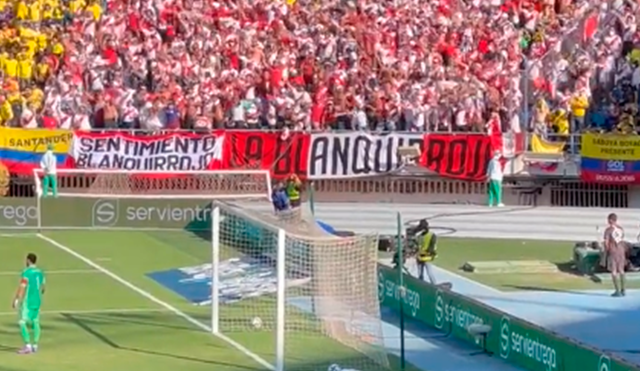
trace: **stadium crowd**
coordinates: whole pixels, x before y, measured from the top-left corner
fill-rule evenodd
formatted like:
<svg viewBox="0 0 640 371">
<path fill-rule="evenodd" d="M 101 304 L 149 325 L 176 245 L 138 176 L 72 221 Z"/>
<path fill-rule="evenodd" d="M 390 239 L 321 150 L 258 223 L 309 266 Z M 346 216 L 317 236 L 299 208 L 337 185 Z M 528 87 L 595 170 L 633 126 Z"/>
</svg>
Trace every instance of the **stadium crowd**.
<svg viewBox="0 0 640 371">
<path fill-rule="evenodd" d="M 571 31 L 583 26 L 585 17 L 598 6 L 607 11 L 608 3 L 594 0 L 376 0 L 213 0 L 0 0 L 0 63 L 4 88 L 0 98 L 0 120 L 3 125 L 30 128 L 98 129 L 137 128 L 149 130 L 233 128 L 352 129 L 434 131 L 519 130 L 531 121 L 521 114 L 524 105 L 536 103 L 532 121 L 548 126 L 555 108 L 574 109 L 571 119 L 583 126 L 580 107 L 589 105 L 591 94 L 587 81 L 617 54 L 623 43 L 619 35 L 588 34 L 604 41 L 588 43 L 599 52 L 570 53 L 577 58 L 570 61 L 560 54 L 561 40 Z M 623 39 L 635 38 L 635 8 L 624 4 Z M 599 73 L 607 83 L 615 82 L 611 74 Z M 523 85 L 532 99 L 523 101 Z"/>
<path fill-rule="evenodd" d="M 544 135 L 553 133 L 554 137 L 563 139 L 571 133 L 576 133 L 586 130 L 632 134 L 638 134 L 638 109 L 640 86 L 640 33 L 638 29 L 639 3 L 634 1 L 616 1 L 601 5 L 596 28 L 587 34 L 578 34 L 584 40 L 577 42 L 565 39 L 565 44 L 575 45 L 556 57 L 551 80 L 536 82 L 546 94 L 538 94 L 532 113 L 531 128 Z M 532 80 L 536 78 L 536 72 L 532 71 Z"/>
</svg>

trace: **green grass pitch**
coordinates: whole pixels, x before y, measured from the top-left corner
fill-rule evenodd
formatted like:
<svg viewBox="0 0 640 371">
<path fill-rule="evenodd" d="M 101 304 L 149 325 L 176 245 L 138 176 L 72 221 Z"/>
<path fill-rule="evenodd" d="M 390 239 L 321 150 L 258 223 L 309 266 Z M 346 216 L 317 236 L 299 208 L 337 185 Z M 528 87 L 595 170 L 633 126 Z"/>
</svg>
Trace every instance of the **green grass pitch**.
<svg viewBox="0 0 640 371">
<path fill-rule="evenodd" d="M 612 283 L 595 283 L 587 277 L 579 276 L 572 264 L 573 250 L 575 243 L 563 241 L 551 241 L 500 239 L 461 238 L 441 238 L 439 242 L 437 265 L 447 270 L 503 291 L 534 290 L 551 291 L 612 289 Z M 465 262 L 474 261 L 505 261 L 507 260 L 546 260 L 555 264 L 560 268 L 558 273 L 528 274 L 517 273 L 513 274 L 477 274 L 464 272 L 459 269 Z M 640 281 L 628 281 L 628 288 L 640 288 Z"/>
<path fill-rule="evenodd" d="M 195 306 L 144 275 L 149 272 L 210 262 L 210 248 L 208 242 L 188 232 L 61 231 L 44 233 L 44 239 L 32 234 L 0 235 L 0 291 L 5 298 L 5 309 L 0 308 L 0 371 L 111 371 L 115 370 L 158 371 L 214 370 L 218 371 L 251 370 L 266 370 L 265 366 L 225 341 L 204 331 L 210 324 L 210 308 Z M 17 324 L 17 313 L 9 308 L 27 252 L 35 252 L 39 257 L 39 265 L 47 275 L 47 289 L 42 310 L 42 336 L 39 354 L 25 356 L 16 355 L 15 351 L 22 345 Z M 334 363 L 367 371 L 380 369 L 361 354 L 319 334 L 310 332 L 293 335 L 287 345 L 286 370 L 326 370 L 328 365 Z M 274 334 L 270 331 L 222 332 L 239 345 L 270 364 L 275 362 Z M 227 314 L 244 322 L 243 313 L 233 313 L 233 308 L 227 308 Z M 399 360 L 390 355 L 391 370 L 399 370 Z M 406 370 L 417 371 L 411 364 Z M 95 264 L 109 272 L 98 269 Z"/>
</svg>

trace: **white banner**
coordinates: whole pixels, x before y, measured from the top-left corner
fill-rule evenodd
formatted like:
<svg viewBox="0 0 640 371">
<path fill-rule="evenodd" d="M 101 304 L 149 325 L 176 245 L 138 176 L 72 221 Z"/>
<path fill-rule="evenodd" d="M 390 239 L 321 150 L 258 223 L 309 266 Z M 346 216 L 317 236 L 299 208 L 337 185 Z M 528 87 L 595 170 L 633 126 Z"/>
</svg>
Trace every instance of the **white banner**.
<svg viewBox="0 0 640 371">
<path fill-rule="evenodd" d="M 70 149 L 70 154 L 74 160 L 76 168 L 87 168 L 116 169 L 142 171 L 188 171 L 212 169 L 218 169 L 222 166 L 224 134 L 197 135 L 185 134 L 173 134 L 139 137 L 126 134 L 99 134 L 75 133 Z"/>
<path fill-rule="evenodd" d="M 398 170 L 402 165 L 397 151 L 401 147 L 419 145 L 421 149 L 423 145 L 423 134 L 400 133 L 384 134 L 369 134 L 360 132 L 344 133 L 345 134 L 327 133 L 312 134 L 311 138 L 308 161 L 309 179 L 335 179 L 374 176 Z"/>
</svg>

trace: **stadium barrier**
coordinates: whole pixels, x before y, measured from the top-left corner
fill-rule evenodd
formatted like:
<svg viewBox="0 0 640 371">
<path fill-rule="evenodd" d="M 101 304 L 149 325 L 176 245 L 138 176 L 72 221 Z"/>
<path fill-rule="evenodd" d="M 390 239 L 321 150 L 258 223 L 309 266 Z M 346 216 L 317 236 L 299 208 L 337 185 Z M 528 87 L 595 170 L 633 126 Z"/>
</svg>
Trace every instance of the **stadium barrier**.
<svg viewBox="0 0 640 371">
<path fill-rule="evenodd" d="M 405 175 L 403 176 L 379 176 L 374 178 L 358 179 L 307 181 L 303 183 L 307 189 L 313 184 L 315 202 L 370 202 L 426 204 L 434 203 L 445 204 L 485 204 L 487 195 L 485 182 L 472 182 L 446 179 L 421 175 Z M 583 183 L 579 181 L 557 180 L 547 180 L 542 184 L 522 184 L 512 181 L 505 182 L 503 199 L 506 205 L 535 206 L 586 207 L 602 207 L 625 208 L 630 206 L 630 194 L 628 186 Z M 13 178 L 9 184 L 0 183 L 0 191 L 5 190 L 8 197 L 17 198 L 29 198 L 34 197 L 33 177 L 17 177 Z M 95 181 L 94 177 L 77 176 L 59 178 L 59 188 L 76 189 L 80 192 L 85 192 L 91 188 Z M 157 188 L 152 184 L 162 181 L 157 179 L 143 180 L 137 179 L 137 187 Z M 184 188 L 190 184 L 182 184 L 177 180 L 170 184 L 168 180 L 164 180 L 167 186 Z M 309 194 L 303 189 L 303 200 Z"/>
<path fill-rule="evenodd" d="M 49 143 L 53 144 L 59 167 L 97 167 L 156 170 L 161 171 L 169 167 L 176 170 L 229 169 L 270 169 L 273 178 L 282 179 L 295 173 L 308 184 L 314 183 L 318 201 L 442 203 L 485 203 L 486 188 L 483 182 L 489 157 L 496 146 L 501 143 L 503 154 L 514 155 L 522 151 L 522 139 L 505 133 L 497 137 L 468 133 L 409 133 L 369 134 L 358 132 L 291 133 L 287 138 L 280 132 L 254 131 L 223 131 L 200 134 L 182 131 L 144 136 L 131 135 L 124 132 L 77 133 L 60 130 L 31 130 L 0 128 L 0 174 L 11 173 L 11 182 L 0 182 L 0 193 L 15 197 L 29 197 L 33 195 L 32 172 Z M 598 171 L 596 175 L 602 182 L 580 182 L 562 175 L 554 176 L 550 168 L 548 177 L 526 184 L 505 166 L 505 174 L 514 176 L 505 183 L 504 202 L 509 205 L 548 206 L 628 207 L 630 198 L 627 180 L 636 182 L 640 159 L 635 158 L 640 151 L 640 142 L 623 138 L 612 140 L 612 135 L 601 135 L 585 145 L 585 153 L 605 153 L 599 158 L 582 157 L 585 162 L 590 161 Z M 406 166 L 397 156 L 398 147 L 415 144 L 422 148 L 422 155 L 411 165 Z M 91 176 L 59 179 L 64 184 L 72 183 L 79 189 L 89 188 L 94 180 Z M 145 187 L 145 182 L 137 182 L 134 187 Z M 176 182 L 175 187 L 185 186 Z"/>
<path fill-rule="evenodd" d="M 492 327 L 486 338 L 486 350 L 516 366 L 531 371 L 585 371 L 589 370 L 600 371 L 638 371 L 640 367 L 590 346 L 510 315 L 473 299 L 447 290 L 443 290 L 405 274 L 403 279 L 405 290 L 400 290 L 397 271 L 379 264 L 378 294 L 381 305 L 399 311 L 399 300 L 403 300 L 403 315 L 446 333 L 458 339 L 479 347 L 480 340 L 469 333 L 468 326 L 472 324 L 485 324 Z"/>
</svg>

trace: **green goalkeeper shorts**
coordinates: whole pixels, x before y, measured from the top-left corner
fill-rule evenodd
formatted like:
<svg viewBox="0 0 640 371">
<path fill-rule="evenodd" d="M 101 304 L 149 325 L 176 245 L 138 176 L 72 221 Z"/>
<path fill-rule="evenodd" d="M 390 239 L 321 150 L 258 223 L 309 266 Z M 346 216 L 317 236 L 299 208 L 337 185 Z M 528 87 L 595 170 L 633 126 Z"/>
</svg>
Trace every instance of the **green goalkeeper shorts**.
<svg viewBox="0 0 640 371">
<path fill-rule="evenodd" d="M 33 308 L 23 307 L 20 314 L 20 322 L 30 323 L 37 321 L 39 321 L 39 318 L 40 308 Z"/>
</svg>

